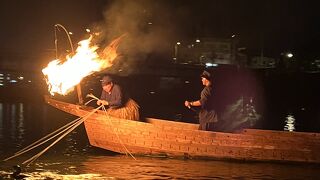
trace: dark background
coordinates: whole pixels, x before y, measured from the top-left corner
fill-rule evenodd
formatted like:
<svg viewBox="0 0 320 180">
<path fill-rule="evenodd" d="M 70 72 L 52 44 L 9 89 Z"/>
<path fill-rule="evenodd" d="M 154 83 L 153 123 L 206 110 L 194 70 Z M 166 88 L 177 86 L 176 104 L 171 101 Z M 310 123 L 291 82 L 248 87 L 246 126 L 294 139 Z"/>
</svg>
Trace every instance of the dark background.
<svg viewBox="0 0 320 180">
<path fill-rule="evenodd" d="M 283 51 L 292 51 L 296 57 L 305 58 L 314 58 L 318 57 L 317 47 L 320 39 L 319 30 L 319 17 L 317 1 L 287 0 L 274 0 L 266 1 L 244 0 L 239 1 L 223 0 L 180 0 L 170 1 L 166 0 L 158 1 L 139 0 L 135 1 L 117 0 L 32 0 L 28 1 L 12 0 L 5 0 L 0 2 L 0 16 L 1 26 L 0 31 L 1 39 L 0 50 L 1 54 L 12 53 L 22 53 L 26 55 L 43 54 L 40 59 L 34 59 L 34 61 L 45 61 L 53 54 L 54 46 L 54 25 L 59 23 L 65 26 L 69 31 L 73 32 L 72 38 L 75 44 L 86 36 L 85 28 L 90 28 L 103 31 L 106 35 L 106 39 L 111 39 L 120 34 L 127 32 L 131 33 L 137 43 L 141 44 L 136 51 L 163 53 L 168 56 L 172 56 L 173 44 L 181 38 L 217 37 L 229 37 L 235 33 L 240 40 L 240 45 L 247 47 L 250 54 L 259 54 L 263 46 L 265 56 L 278 58 Z M 59 35 L 62 41 L 66 40 L 63 35 Z M 147 22 L 152 22 L 151 27 Z"/>
</svg>

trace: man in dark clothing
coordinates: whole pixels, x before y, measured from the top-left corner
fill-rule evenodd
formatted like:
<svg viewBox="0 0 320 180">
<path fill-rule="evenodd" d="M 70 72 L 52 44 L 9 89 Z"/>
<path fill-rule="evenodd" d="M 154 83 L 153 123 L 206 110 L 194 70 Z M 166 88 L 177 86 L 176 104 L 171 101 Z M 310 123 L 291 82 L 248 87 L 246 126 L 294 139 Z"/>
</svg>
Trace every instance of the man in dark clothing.
<svg viewBox="0 0 320 180">
<path fill-rule="evenodd" d="M 129 98 L 123 94 L 119 85 L 115 84 L 110 76 L 104 76 L 101 83 L 103 89 L 100 100 L 97 101 L 97 105 L 103 105 L 108 106 L 107 113 L 111 116 L 123 119 L 136 120 L 137 122 L 140 118 L 139 111 L 139 106 L 133 99 Z"/>
<path fill-rule="evenodd" d="M 100 100 L 97 101 L 97 105 L 102 105 L 101 104 L 109 106 L 111 108 L 119 108 L 123 106 L 125 102 L 124 103 L 124 99 L 123 94 L 119 85 L 115 84 L 110 76 L 104 76 L 101 83 L 103 89 Z"/>
<path fill-rule="evenodd" d="M 200 98 L 199 100 L 195 101 L 185 101 L 185 106 L 189 108 L 191 108 L 191 106 L 200 106 L 201 108 L 200 112 L 199 113 L 199 124 L 200 122 L 199 130 L 214 130 L 214 125 L 218 120 L 217 114 L 214 109 L 214 104 L 212 82 L 212 78 L 210 73 L 206 71 L 204 71 L 201 75 L 202 84 L 205 86 L 201 93 Z"/>
</svg>

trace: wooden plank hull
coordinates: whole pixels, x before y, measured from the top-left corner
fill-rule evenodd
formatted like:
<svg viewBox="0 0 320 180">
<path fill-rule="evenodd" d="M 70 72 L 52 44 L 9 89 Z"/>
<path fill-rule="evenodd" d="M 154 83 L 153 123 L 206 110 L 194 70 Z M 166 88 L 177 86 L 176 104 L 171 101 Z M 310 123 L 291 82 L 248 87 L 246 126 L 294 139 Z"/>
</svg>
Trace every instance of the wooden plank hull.
<svg viewBox="0 0 320 180">
<path fill-rule="evenodd" d="M 240 133 L 229 133 L 202 131 L 198 130 L 198 125 L 186 123 L 164 120 L 148 118 L 143 122 L 134 121 L 107 116 L 100 111 L 88 117 L 84 123 L 90 144 L 93 146 L 124 154 L 131 153 L 135 155 L 165 156 L 172 157 L 223 159 L 248 160 L 255 161 L 301 162 L 316 163 L 320 163 L 320 133 L 304 133 L 275 131 L 247 129 Z M 47 103 L 59 109 L 71 114 L 82 117 L 89 113 L 91 110 L 86 110 L 77 105 L 46 98 Z"/>
</svg>

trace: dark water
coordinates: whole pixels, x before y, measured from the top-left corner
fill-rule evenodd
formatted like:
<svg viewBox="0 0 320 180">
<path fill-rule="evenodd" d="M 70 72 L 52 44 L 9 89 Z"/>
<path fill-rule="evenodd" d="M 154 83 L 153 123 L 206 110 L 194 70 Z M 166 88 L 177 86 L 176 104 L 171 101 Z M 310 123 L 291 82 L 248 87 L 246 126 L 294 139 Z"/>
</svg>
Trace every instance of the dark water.
<svg viewBox="0 0 320 180">
<path fill-rule="evenodd" d="M 23 175 L 30 179 L 318 179 L 320 167 L 319 165 L 234 162 L 174 159 L 162 158 L 139 157 L 135 160 L 129 156 L 120 155 L 90 146 L 83 126 L 81 125 L 49 150 L 28 167 L 23 168 Z M 266 129 L 271 129 L 303 131 L 312 131 L 319 132 L 319 104 L 316 100 L 319 96 L 317 91 L 320 86 L 316 84 L 318 76 L 315 81 L 306 81 L 302 88 L 300 82 L 306 80 L 293 78 L 289 81 L 282 81 L 272 76 L 263 75 L 260 81 L 249 89 L 256 91 L 248 92 L 249 96 L 253 96 L 255 101 L 255 108 L 264 118 L 256 125 Z M 12 155 L 19 150 L 58 128 L 75 119 L 76 118 L 44 104 L 42 96 L 45 92 L 40 88 L 21 91 L 1 90 L 0 111 L 0 160 Z M 196 114 L 183 107 L 183 101 L 187 97 L 195 99 L 200 95 L 196 92 L 200 92 L 201 88 L 198 77 L 191 79 L 196 73 L 180 78 L 168 76 L 162 77 L 149 77 L 139 78 L 135 77 L 117 78 L 143 108 L 143 115 L 159 118 L 163 118 L 196 123 Z M 18 157 L 0 164 L 0 177 L 10 179 L 13 165 L 20 164 L 45 148 L 48 144 Z M 98 96 L 101 89 L 87 88 L 95 85 L 84 83 L 84 94 L 91 92 Z M 226 93 L 233 94 L 241 85 L 228 86 Z M 72 94 L 67 97 L 57 97 L 69 101 L 76 101 L 76 95 Z M 231 102 L 238 99 L 236 95 L 232 97 L 223 97 Z M 228 82 L 227 77 L 223 81 Z M 260 87 L 265 91 L 259 91 Z M 294 91 L 294 87 L 300 89 Z M 234 76 L 229 78 L 234 80 Z M 269 82 L 272 86 L 267 86 Z M 278 85 L 277 89 L 274 84 Z"/>
</svg>

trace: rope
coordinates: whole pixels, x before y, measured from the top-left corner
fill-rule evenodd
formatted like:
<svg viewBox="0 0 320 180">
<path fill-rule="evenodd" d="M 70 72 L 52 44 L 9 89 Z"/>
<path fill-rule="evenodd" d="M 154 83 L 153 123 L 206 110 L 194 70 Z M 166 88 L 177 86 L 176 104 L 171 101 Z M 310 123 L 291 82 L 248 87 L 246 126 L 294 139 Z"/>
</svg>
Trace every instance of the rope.
<svg viewBox="0 0 320 180">
<path fill-rule="evenodd" d="M 65 133 L 62 135 L 56 140 L 46 148 L 37 154 L 27 160 L 22 163 L 23 164 L 29 163 L 27 165 L 27 166 L 37 159 L 38 158 L 45 152 L 50 148 L 64 137 L 78 126 L 84 121 L 81 122 L 81 120 L 74 125 L 73 126 L 72 128 L 68 128 L 70 129 Z"/>
<path fill-rule="evenodd" d="M 118 134 L 114 129 L 115 129 L 110 119 L 109 115 L 108 115 L 106 110 L 104 106 L 102 107 L 104 111 L 109 123 L 112 128 L 111 128 L 116 135 L 120 143 L 123 147 L 125 151 L 125 152 L 128 157 L 127 153 L 128 154 L 135 160 L 137 160 L 130 152 L 126 147 L 120 138 Z"/>
<path fill-rule="evenodd" d="M 125 152 L 125 153 L 128 157 L 128 153 L 134 160 L 137 160 L 127 148 L 124 144 L 120 138 L 118 133 L 113 129 L 115 129 L 110 119 L 110 117 L 107 112 L 106 108 L 102 105 L 102 109 L 103 109 L 106 116 L 106 118 L 107 118 L 112 130 L 116 135 L 121 145 L 124 148 Z M 92 94 L 88 94 L 87 97 L 90 97 L 94 99 L 99 100 L 99 99 Z"/>
<path fill-rule="evenodd" d="M 27 166 L 37 159 L 39 157 L 50 148 L 68 134 L 82 123 L 90 116 L 94 113 L 99 109 L 102 107 L 100 105 L 99 107 L 93 110 L 89 113 L 83 117 L 77 122 L 73 125 L 70 126 L 68 131 L 66 132 L 62 135 L 56 140 L 52 143 L 46 148 L 37 154 L 27 160 L 22 163 L 22 164 L 26 164 L 27 162 Z"/>
<path fill-rule="evenodd" d="M 71 122 L 55 131 L 49 134 L 35 142 L 26 147 L 21 150 L 17 152 L 12 156 L 5 159 L 2 161 L 6 161 L 23 154 L 43 144 L 54 138 L 59 135 L 66 131 L 66 130 L 71 128 L 76 122 L 74 121 L 77 121 L 81 118 L 77 118 L 77 119 Z M 65 129 L 59 132 L 53 136 L 52 137 L 49 136 L 64 128 L 65 128 Z M 43 140 L 48 137 L 50 137 L 49 139 Z M 65 127 L 68 125 L 69 127 L 66 128 Z"/>
<path fill-rule="evenodd" d="M 49 137 L 62 129 L 63 129 L 72 124 L 76 121 L 80 119 L 81 118 L 78 118 L 76 119 L 71 122 L 70 122 L 62 127 L 61 127 L 55 131 L 49 134 L 33 143 L 17 152 L 14 154 L 17 154 L 23 151 L 36 144 L 48 137 Z"/>
<path fill-rule="evenodd" d="M 103 104 L 87 114 L 74 120 L 54 131 L 24 148 L 17 152 L 12 156 L 5 159 L 2 161 L 6 161 L 18 156 L 19 156 L 37 147 L 51 140 L 59 135 L 61 135 L 61 136 L 44 149 L 40 152 L 23 162 L 22 164 L 27 164 L 27 167 L 28 166 L 54 145 L 76 128 L 94 113 L 101 108 L 103 109 L 105 113 L 109 123 L 112 128 L 111 128 L 116 135 L 120 143 L 124 149 L 127 156 L 129 154 L 132 158 L 136 160 L 136 158 L 130 152 L 126 147 L 120 138 L 118 133 L 113 129 L 115 129 L 105 108 Z M 84 104 L 86 105 L 89 103 L 94 100 L 100 100 L 92 94 L 88 94 L 87 97 L 93 98 L 89 101 Z"/>
</svg>

